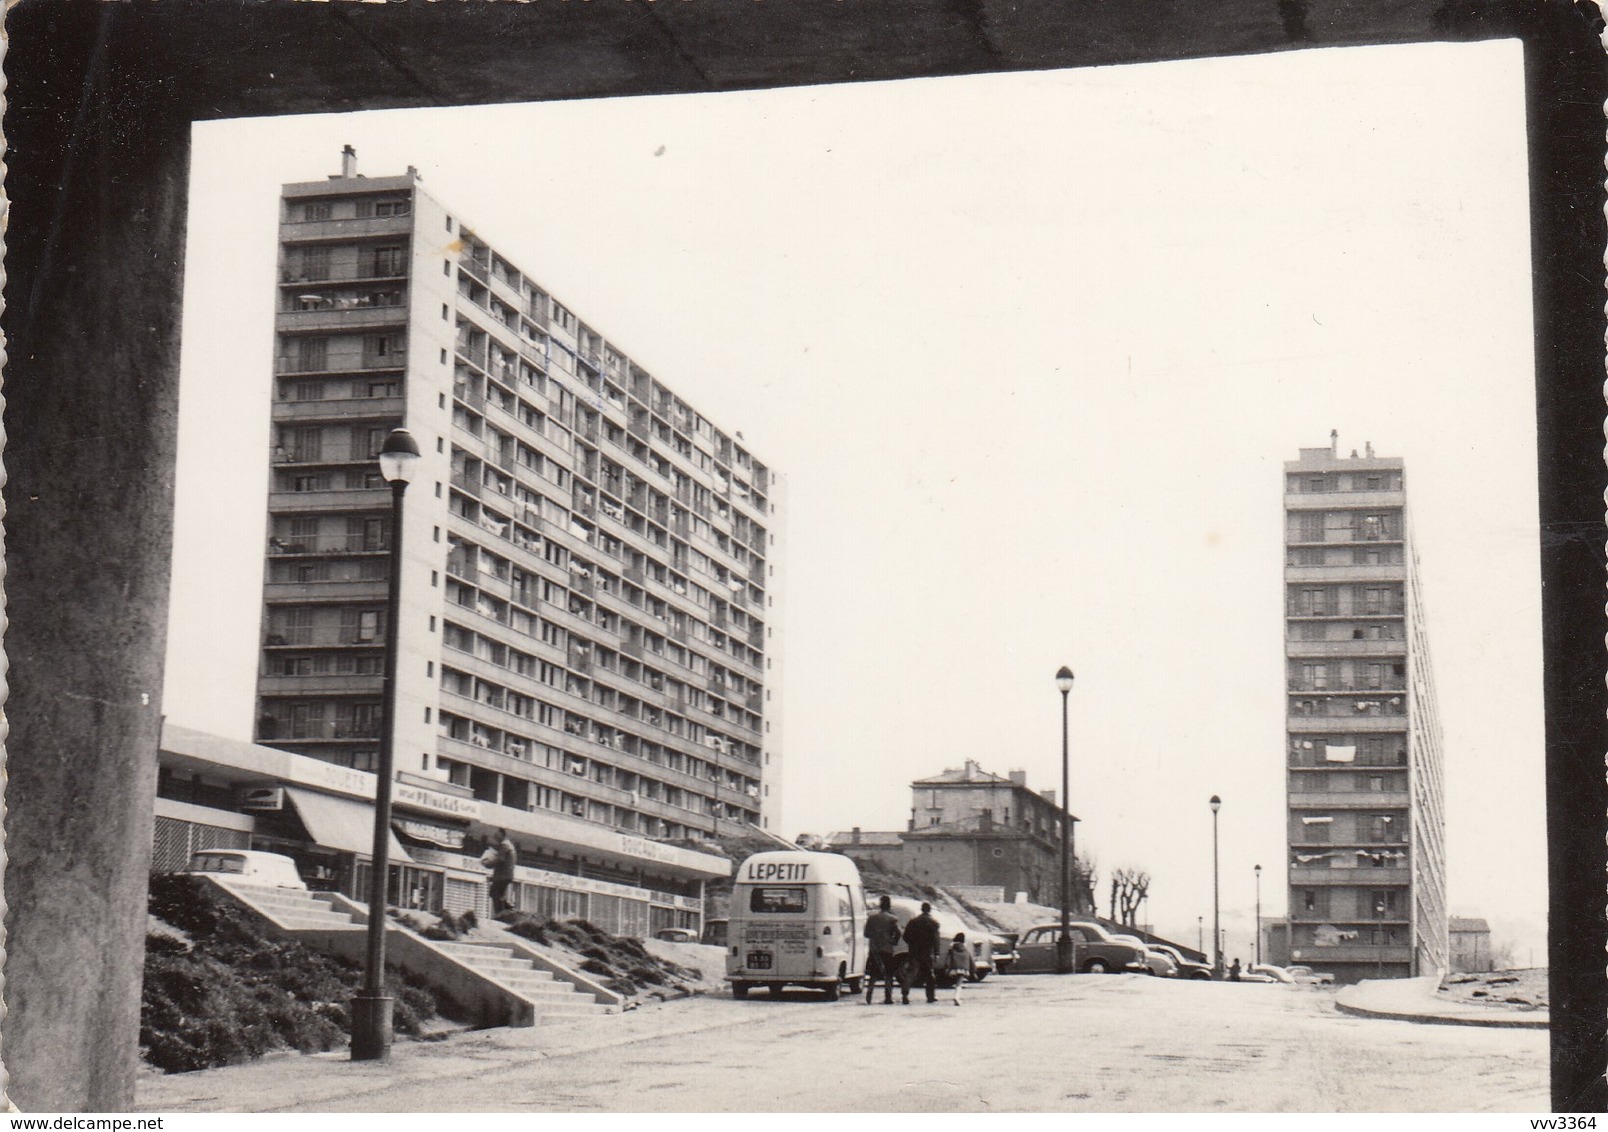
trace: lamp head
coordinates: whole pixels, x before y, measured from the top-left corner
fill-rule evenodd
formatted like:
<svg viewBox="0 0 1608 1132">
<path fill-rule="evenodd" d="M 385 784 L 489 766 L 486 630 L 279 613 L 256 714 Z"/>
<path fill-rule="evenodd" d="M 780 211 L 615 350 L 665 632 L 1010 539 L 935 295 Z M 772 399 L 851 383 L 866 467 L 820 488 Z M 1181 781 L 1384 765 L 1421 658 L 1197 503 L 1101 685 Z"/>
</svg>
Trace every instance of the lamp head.
<svg viewBox="0 0 1608 1132">
<path fill-rule="evenodd" d="M 1259 863 L 1254 866 L 1254 871 L 1255 875 L 1259 878 L 1262 871 L 1262 867 Z"/>
<path fill-rule="evenodd" d="M 1209 801 L 1209 805 L 1211 810 L 1214 814 L 1218 812 L 1222 804 L 1220 797 L 1214 794 Z"/>
<path fill-rule="evenodd" d="M 389 483 L 409 483 L 420 457 L 420 451 L 415 441 L 405 429 L 397 428 L 391 431 L 384 442 L 378 457 L 382 477 Z"/>
<path fill-rule="evenodd" d="M 1073 686 L 1075 676 L 1069 667 L 1063 665 L 1056 674 L 1055 681 L 1058 688 L 1063 694 L 1069 693 Z"/>
</svg>

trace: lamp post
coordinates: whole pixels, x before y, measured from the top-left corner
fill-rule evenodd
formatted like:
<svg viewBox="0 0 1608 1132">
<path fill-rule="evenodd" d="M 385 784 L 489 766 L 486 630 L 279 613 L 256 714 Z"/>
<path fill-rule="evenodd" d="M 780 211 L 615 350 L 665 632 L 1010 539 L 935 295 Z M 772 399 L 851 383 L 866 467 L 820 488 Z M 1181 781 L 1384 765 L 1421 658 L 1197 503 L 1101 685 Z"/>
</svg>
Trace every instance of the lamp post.
<svg viewBox="0 0 1608 1132">
<path fill-rule="evenodd" d="M 1262 962 L 1262 947 L 1260 902 L 1260 879 L 1263 867 L 1258 863 L 1254 867 L 1256 886 L 1256 920 L 1255 961 L 1259 966 Z"/>
<path fill-rule="evenodd" d="M 1063 665 L 1055 675 L 1055 682 L 1062 696 L 1063 741 L 1062 746 L 1062 783 L 1061 802 L 1062 812 L 1061 863 L 1061 920 L 1056 952 L 1056 972 L 1065 974 L 1073 972 L 1073 944 L 1070 934 L 1071 873 L 1070 866 L 1072 857 L 1073 823 L 1069 807 L 1069 694 L 1074 684 L 1074 675 L 1070 668 Z"/>
<path fill-rule="evenodd" d="M 379 470 L 392 489 L 388 588 L 381 731 L 374 817 L 365 980 L 362 990 L 352 999 L 352 1032 L 350 1056 L 353 1061 L 389 1059 L 393 1030 L 393 999 L 385 993 L 385 939 L 392 783 L 394 772 L 394 737 L 404 494 L 421 454 L 409 432 L 397 427 L 387 437 L 379 454 Z"/>
<path fill-rule="evenodd" d="M 1213 967 L 1215 976 L 1219 979 L 1223 978 L 1220 914 L 1218 831 L 1218 812 L 1222 804 L 1220 797 L 1214 794 L 1208 802 L 1213 816 L 1213 893 L 1214 915 L 1214 954 Z"/>
</svg>

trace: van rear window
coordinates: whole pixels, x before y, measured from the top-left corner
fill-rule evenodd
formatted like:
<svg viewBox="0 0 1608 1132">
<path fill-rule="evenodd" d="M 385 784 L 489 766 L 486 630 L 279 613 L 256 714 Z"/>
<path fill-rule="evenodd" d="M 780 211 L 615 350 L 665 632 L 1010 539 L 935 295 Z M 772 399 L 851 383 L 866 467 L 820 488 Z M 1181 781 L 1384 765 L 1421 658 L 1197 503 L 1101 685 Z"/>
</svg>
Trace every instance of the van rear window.
<svg viewBox="0 0 1608 1132">
<path fill-rule="evenodd" d="M 804 887 L 756 887 L 751 890 L 750 901 L 750 911 L 757 913 L 798 913 L 805 912 L 808 906 L 807 891 Z"/>
</svg>

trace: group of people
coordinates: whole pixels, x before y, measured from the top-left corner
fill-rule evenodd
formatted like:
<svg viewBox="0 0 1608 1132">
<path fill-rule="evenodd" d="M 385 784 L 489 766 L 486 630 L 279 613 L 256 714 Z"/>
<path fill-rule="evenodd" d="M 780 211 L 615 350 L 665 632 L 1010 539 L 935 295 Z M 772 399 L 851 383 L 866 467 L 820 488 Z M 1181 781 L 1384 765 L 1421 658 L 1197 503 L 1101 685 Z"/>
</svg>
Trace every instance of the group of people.
<svg viewBox="0 0 1608 1132">
<path fill-rule="evenodd" d="M 902 1003 L 908 1005 L 911 987 L 919 983 L 924 987 L 927 1003 L 936 1002 L 938 971 L 943 970 L 953 981 L 953 1003 L 960 1006 L 962 987 L 974 974 L 974 963 L 963 933 L 955 933 L 947 950 L 940 951 L 941 942 L 938 922 L 932 917 L 930 903 L 922 902 L 920 913 L 902 927 L 892 912 L 890 897 L 882 896 L 879 910 L 868 916 L 863 933 L 869 944 L 865 977 L 867 1005 L 873 1002 L 876 985 L 880 981 L 884 990 L 884 1004 L 891 1004 L 894 985 L 898 984 Z M 908 950 L 908 962 L 899 964 L 895 950 L 902 939 Z"/>
</svg>

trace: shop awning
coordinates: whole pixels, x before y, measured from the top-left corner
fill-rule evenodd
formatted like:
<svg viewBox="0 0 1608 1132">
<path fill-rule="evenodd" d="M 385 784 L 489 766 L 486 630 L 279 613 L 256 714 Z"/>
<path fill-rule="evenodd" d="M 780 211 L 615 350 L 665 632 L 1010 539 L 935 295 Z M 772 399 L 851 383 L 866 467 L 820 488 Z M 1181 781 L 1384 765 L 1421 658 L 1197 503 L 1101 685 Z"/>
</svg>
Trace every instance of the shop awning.
<svg viewBox="0 0 1608 1132">
<path fill-rule="evenodd" d="M 372 852 L 375 812 L 372 804 L 287 786 L 284 791 L 314 842 L 328 848 L 369 856 Z M 390 861 L 407 862 L 411 859 L 393 832 L 388 831 Z"/>
</svg>

